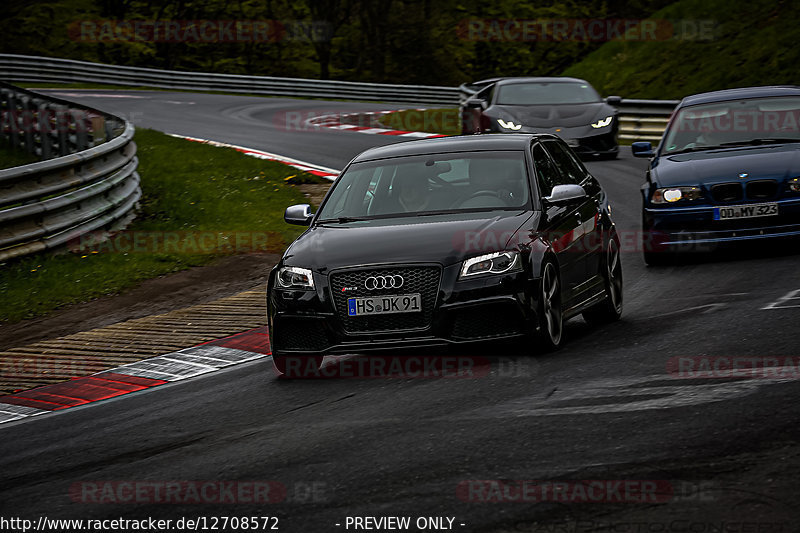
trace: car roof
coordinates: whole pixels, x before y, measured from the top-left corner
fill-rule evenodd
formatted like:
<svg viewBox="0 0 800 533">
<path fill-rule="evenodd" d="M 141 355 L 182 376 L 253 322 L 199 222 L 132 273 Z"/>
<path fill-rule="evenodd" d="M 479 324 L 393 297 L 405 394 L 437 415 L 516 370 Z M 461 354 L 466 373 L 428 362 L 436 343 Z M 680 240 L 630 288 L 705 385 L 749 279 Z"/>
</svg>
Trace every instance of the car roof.
<svg viewBox="0 0 800 533">
<path fill-rule="evenodd" d="M 785 85 L 783 86 L 765 86 L 728 89 L 697 94 L 685 97 L 681 102 L 678 107 L 682 107 L 692 105 L 750 98 L 788 96 L 800 96 L 800 86 Z"/>
<path fill-rule="evenodd" d="M 589 84 L 586 80 L 570 77 L 513 77 L 509 78 L 498 79 L 497 85 L 502 85 L 518 83 L 584 83 Z"/>
<path fill-rule="evenodd" d="M 369 149 L 357 156 L 354 162 L 402 156 L 407 156 L 454 152 L 486 151 L 499 150 L 525 150 L 534 139 L 557 138 L 550 134 L 509 134 L 490 134 L 451 136 L 424 139 L 397 143 Z"/>
</svg>

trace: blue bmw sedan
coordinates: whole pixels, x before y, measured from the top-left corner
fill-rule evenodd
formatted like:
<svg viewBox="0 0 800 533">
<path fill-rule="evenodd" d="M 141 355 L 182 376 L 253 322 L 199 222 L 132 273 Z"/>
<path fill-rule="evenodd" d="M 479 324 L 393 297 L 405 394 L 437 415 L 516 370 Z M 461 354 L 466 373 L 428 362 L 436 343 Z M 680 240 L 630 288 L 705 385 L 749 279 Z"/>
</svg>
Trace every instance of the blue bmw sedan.
<svg viewBox="0 0 800 533">
<path fill-rule="evenodd" d="M 642 190 L 642 246 L 647 264 L 663 263 L 677 252 L 713 250 L 725 243 L 792 237 L 800 236 L 800 86 L 775 86 L 733 89 L 699 94 L 684 98 L 675 110 L 658 147 L 654 150 L 649 142 L 636 142 L 631 146 L 634 156 L 651 158 Z"/>
</svg>

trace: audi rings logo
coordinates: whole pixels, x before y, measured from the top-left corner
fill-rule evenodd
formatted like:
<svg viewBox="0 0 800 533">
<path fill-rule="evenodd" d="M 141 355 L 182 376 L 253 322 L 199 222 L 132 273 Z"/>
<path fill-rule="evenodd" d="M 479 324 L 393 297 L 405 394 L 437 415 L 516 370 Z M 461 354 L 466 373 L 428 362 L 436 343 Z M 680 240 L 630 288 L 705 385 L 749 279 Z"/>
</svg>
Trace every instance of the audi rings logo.
<svg viewBox="0 0 800 533">
<path fill-rule="evenodd" d="M 364 283 L 366 288 L 370 290 L 392 288 L 399 288 L 403 286 L 404 280 L 402 276 L 398 275 L 388 275 L 384 276 L 373 276 L 367 277 Z"/>
</svg>

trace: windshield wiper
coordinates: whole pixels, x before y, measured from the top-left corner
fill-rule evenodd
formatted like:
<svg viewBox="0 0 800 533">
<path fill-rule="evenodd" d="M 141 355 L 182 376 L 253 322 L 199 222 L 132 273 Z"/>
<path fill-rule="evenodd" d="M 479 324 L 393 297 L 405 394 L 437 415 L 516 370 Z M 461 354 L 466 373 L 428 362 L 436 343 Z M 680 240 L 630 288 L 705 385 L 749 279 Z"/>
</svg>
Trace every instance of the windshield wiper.
<svg viewBox="0 0 800 533">
<path fill-rule="evenodd" d="M 370 217 L 353 217 L 346 216 L 342 217 L 327 219 L 323 219 L 318 221 L 318 223 L 334 223 L 332 222 L 341 223 L 345 223 L 361 221 L 370 220 Z"/>
<path fill-rule="evenodd" d="M 799 143 L 800 143 L 800 139 L 786 138 L 756 138 L 754 139 L 739 141 L 734 141 L 722 143 L 723 146 L 740 146 L 770 144 Z"/>
<path fill-rule="evenodd" d="M 685 148 L 679 150 L 673 151 L 666 151 L 665 155 L 669 156 L 686 153 L 709 150 L 722 148 L 725 146 L 719 145 L 704 145 L 702 146 L 697 146 Z"/>
</svg>

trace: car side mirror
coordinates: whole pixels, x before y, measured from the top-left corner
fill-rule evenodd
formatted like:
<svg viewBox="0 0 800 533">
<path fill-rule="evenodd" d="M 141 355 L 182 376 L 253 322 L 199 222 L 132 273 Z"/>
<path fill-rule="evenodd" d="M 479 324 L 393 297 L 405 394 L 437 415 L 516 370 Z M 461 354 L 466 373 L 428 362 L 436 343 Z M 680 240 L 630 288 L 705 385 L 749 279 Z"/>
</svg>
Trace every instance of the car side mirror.
<svg viewBox="0 0 800 533">
<path fill-rule="evenodd" d="M 313 213 L 310 212 L 311 206 L 308 204 L 299 204 L 288 207 L 285 211 L 284 218 L 286 223 L 295 225 L 308 226 L 313 218 Z"/>
<path fill-rule="evenodd" d="M 582 186 L 575 184 L 565 184 L 554 186 L 549 196 L 543 198 L 545 203 L 553 205 L 566 204 L 582 200 L 588 197 L 588 196 L 585 190 Z"/>
<path fill-rule="evenodd" d="M 653 157 L 655 154 L 651 142 L 645 141 L 638 141 L 631 144 L 632 153 L 634 157 Z"/>
<path fill-rule="evenodd" d="M 620 105 L 623 99 L 619 96 L 609 96 L 604 100 L 610 105 L 615 107 Z"/>
<path fill-rule="evenodd" d="M 484 100 L 479 98 L 470 98 L 465 102 L 465 106 L 466 108 L 475 109 L 482 109 L 484 106 Z"/>
</svg>

